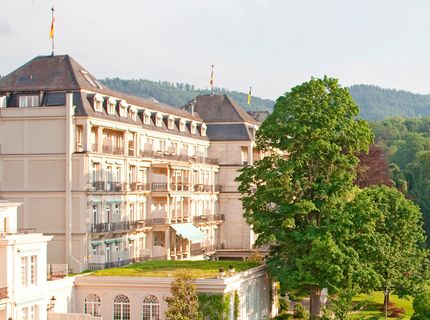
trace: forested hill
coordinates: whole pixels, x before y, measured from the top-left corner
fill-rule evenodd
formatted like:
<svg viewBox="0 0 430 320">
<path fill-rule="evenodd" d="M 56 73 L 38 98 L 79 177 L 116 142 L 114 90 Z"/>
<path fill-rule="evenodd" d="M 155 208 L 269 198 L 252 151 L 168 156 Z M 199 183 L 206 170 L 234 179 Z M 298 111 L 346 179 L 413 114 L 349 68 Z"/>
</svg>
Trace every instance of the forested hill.
<svg viewBox="0 0 430 320">
<path fill-rule="evenodd" d="M 360 116 L 365 119 L 372 120 L 380 120 L 384 118 L 395 116 L 412 117 L 417 117 L 430 115 L 430 95 L 416 94 L 401 90 L 385 89 L 372 85 L 353 85 L 349 89 L 352 96 L 360 108 Z M 164 81 L 153 81 L 140 79 L 136 80 L 127 80 L 116 78 L 106 78 L 101 81 L 103 84 L 112 89 L 147 98 L 153 98 L 160 102 L 179 107 L 184 105 L 198 95 L 211 93 L 208 89 L 199 89 L 192 85 L 184 83 L 172 83 Z M 235 99 L 245 110 L 252 111 L 272 110 L 275 102 L 269 99 L 264 99 L 253 96 L 250 105 L 247 104 L 247 93 L 243 93 L 222 88 L 215 88 L 215 93 L 226 93 Z"/>
<path fill-rule="evenodd" d="M 413 117 L 430 116 L 430 95 L 416 94 L 407 91 L 390 89 L 385 89 L 372 85 L 352 85 L 349 89 L 351 95 L 359 106 L 360 108 L 360 114 L 362 118 L 370 120 L 379 120 L 385 118 L 394 116 Z"/>
<path fill-rule="evenodd" d="M 153 98 L 158 101 L 172 106 L 181 107 L 198 95 L 208 94 L 211 92 L 207 89 L 198 89 L 193 85 L 182 83 L 171 83 L 164 81 L 153 81 L 140 79 L 138 80 L 125 80 L 117 78 L 108 78 L 100 80 L 100 81 L 109 88 L 134 95 L 149 98 Z M 215 94 L 225 93 L 232 97 L 239 105 L 247 110 L 258 111 L 266 110 L 270 111 L 273 109 L 274 101 L 268 99 L 264 99 L 253 96 L 252 97 L 250 106 L 247 103 L 247 93 L 243 93 L 235 91 L 231 91 L 223 88 L 215 88 Z"/>
</svg>

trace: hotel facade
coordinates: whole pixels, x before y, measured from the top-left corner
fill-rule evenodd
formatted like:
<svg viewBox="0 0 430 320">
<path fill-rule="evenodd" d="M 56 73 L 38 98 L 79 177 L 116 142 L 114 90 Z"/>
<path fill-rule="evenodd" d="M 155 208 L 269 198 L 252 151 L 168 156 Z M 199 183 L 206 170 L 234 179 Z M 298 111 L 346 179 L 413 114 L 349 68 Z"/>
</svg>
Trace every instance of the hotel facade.
<svg viewBox="0 0 430 320">
<path fill-rule="evenodd" d="M 254 148 L 254 136 L 259 124 L 226 95 L 199 96 L 181 109 L 108 89 L 98 82 L 96 78 L 68 55 L 58 56 L 38 56 L 0 80 L 0 197 L 22 203 L 18 210 L 19 228 L 34 228 L 39 233 L 54 236 L 48 245 L 48 264 L 67 264 L 70 270 L 98 269 L 126 264 L 147 259 L 200 259 L 205 256 L 240 259 L 249 254 L 254 242 L 254 234 L 243 218 L 240 197 L 235 180 L 239 169 L 259 159 L 261 154 Z"/>
</svg>

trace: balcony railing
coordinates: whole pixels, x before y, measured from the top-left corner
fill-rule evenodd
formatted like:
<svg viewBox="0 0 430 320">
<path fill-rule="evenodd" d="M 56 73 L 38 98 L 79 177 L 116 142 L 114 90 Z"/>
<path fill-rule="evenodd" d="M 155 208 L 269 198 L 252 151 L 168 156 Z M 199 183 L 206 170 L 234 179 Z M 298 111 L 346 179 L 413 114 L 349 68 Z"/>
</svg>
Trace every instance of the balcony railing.
<svg viewBox="0 0 430 320">
<path fill-rule="evenodd" d="M 212 192 L 214 189 L 215 188 L 211 185 L 196 184 L 195 186 L 194 184 L 194 191 L 199 192 Z"/>
<path fill-rule="evenodd" d="M 168 191 L 168 183 L 166 182 L 153 182 L 152 185 L 152 191 Z"/>
<path fill-rule="evenodd" d="M 94 181 L 92 185 L 93 185 L 94 191 L 98 191 L 117 192 L 124 191 L 128 189 L 128 185 L 127 184 L 122 182 L 108 181 Z"/>
<path fill-rule="evenodd" d="M 224 220 L 224 215 L 222 214 L 215 214 L 211 215 L 205 215 L 195 216 L 193 220 L 194 223 L 199 224 L 203 224 L 213 222 L 219 222 Z"/>
<path fill-rule="evenodd" d="M 129 185 L 129 189 L 132 191 L 149 191 L 151 190 L 150 185 L 149 183 L 133 182 L 132 181 Z"/>
<path fill-rule="evenodd" d="M 213 164 L 215 165 L 218 164 L 218 159 L 199 156 L 190 156 L 186 154 L 178 154 L 175 152 L 164 151 L 158 150 L 160 151 L 148 150 L 143 150 L 140 152 L 140 156 L 146 158 L 161 159 L 181 161 L 190 162 L 202 163 Z"/>
<path fill-rule="evenodd" d="M 190 191 L 190 184 L 188 183 L 183 183 L 177 182 L 179 183 L 171 183 L 171 190 L 174 191 Z"/>
<path fill-rule="evenodd" d="M 102 145 L 102 149 L 103 153 L 105 153 L 117 155 L 123 155 L 124 153 L 124 148 L 122 147 L 118 147 L 110 145 Z"/>
<path fill-rule="evenodd" d="M 101 269 L 117 267 L 127 265 L 138 262 L 142 262 L 151 259 L 151 254 L 149 250 L 145 250 L 145 252 L 144 253 L 137 257 L 128 258 L 124 259 L 119 259 L 115 261 L 111 261 L 107 262 L 105 261 L 106 259 L 104 255 L 94 256 L 90 256 L 90 261 L 88 267 L 91 270 L 101 270 Z"/>
<path fill-rule="evenodd" d="M 142 228 L 149 227 L 153 224 L 151 219 L 146 219 L 148 220 L 125 221 L 117 222 L 112 222 L 92 224 L 91 227 L 91 232 L 95 233 L 112 232 L 112 231 L 129 230 L 138 229 Z"/>
<path fill-rule="evenodd" d="M 4 299 L 8 299 L 8 287 L 0 287 L 0 300 Z"/>
<path fill-rule="evenodd" d="M 152 224 L 155 225 L 163 225 L 168 223 L 168 219 L 166 218 L 159 217 L 155 217 L 153 218 L 152 219 Z"/>
<path fill-rule="evenodd" d="M 0 236 L 4 235 L 21 234 L 36 233 L 36 228 L 7 228 L 5 229 L 0 229 Z"/>
</svg>

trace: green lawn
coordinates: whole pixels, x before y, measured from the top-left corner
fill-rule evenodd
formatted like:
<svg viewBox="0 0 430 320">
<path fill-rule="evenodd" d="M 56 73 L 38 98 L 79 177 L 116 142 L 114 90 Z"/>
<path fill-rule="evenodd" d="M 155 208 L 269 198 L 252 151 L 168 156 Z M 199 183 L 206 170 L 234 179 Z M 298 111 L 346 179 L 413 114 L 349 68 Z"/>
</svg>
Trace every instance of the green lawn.
<svg viewBox="0 0 430 320">
<path fill-rule="evenodd" d="M 161 261 L 149 261 L 116 268 L 105 269 L 93 272 L 90 276 L 121 276 L 144 277 L 173 277 L 175 272 L 180 269 L 185 269 L 191 272 L 195 278 L 216 278 L 220 268 L 224 268 L 226 272 L 231 264 L 237 272 L 249 269 L 260 265 L 260 262 L 237 261 Z"/>
<path fill-rule="evenodd" d="M 350 316 L 353 319 L 358 319 L 362 317 L 370 317 L 379 316 L 379 319 L 385 319 L 384 313 L 380 311 L 383 306 L 384 297 L 383 292 L 375 292 L 368 295 L 362 294 L 354 298 L 353 301 L 357 302 L 365 300 L 369 300 L 369 304 L 362 310 Z M 403 319 L 410 319 L 413 313 L 412 303 L 412 299 L 407 300 L 405 299 L 401 299 L 394 295 L 390 295 L 390 301 L 396 304 L 396 306 L 403 308 L 406 312 Z M 395 318 L 387 318 L 390 319 L 397 319 Z"/>
</svg>

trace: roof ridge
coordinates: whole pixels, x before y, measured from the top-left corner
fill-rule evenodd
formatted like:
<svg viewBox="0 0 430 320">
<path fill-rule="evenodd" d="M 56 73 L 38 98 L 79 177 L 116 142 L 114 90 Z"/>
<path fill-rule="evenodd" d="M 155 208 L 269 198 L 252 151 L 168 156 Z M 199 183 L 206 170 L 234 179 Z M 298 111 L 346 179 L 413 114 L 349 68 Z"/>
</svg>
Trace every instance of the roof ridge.
<svg viewBox="0 0 430 320">
<path fill-rule="evenodd" d="M 73 68 L 71 60 L 74 58 L 72 58 L 67 54 L 63 56 L 65 56 L 65 59 L 74 83 L 77 89 L 81 90 L 82 89 L 79 84 L 76 77 L 74 68 Z M 73 61 L 75 62 L 77 61 Z"/>
<path fill-rule="evenodd" d="M 239 111 L 238 108 L 242 108 L 241 107 L 237 105 L 237 104 L 231 97 L 226 94 L 223 95 L 228 99 L 228 100 L 232 106 L 234 110 L 239 117 L 241 119 L 245 122 L 248 122 L 247 119 L 244 118 Z M 244 111 L 246 112 L 245 109 Z"/>
</svg>

